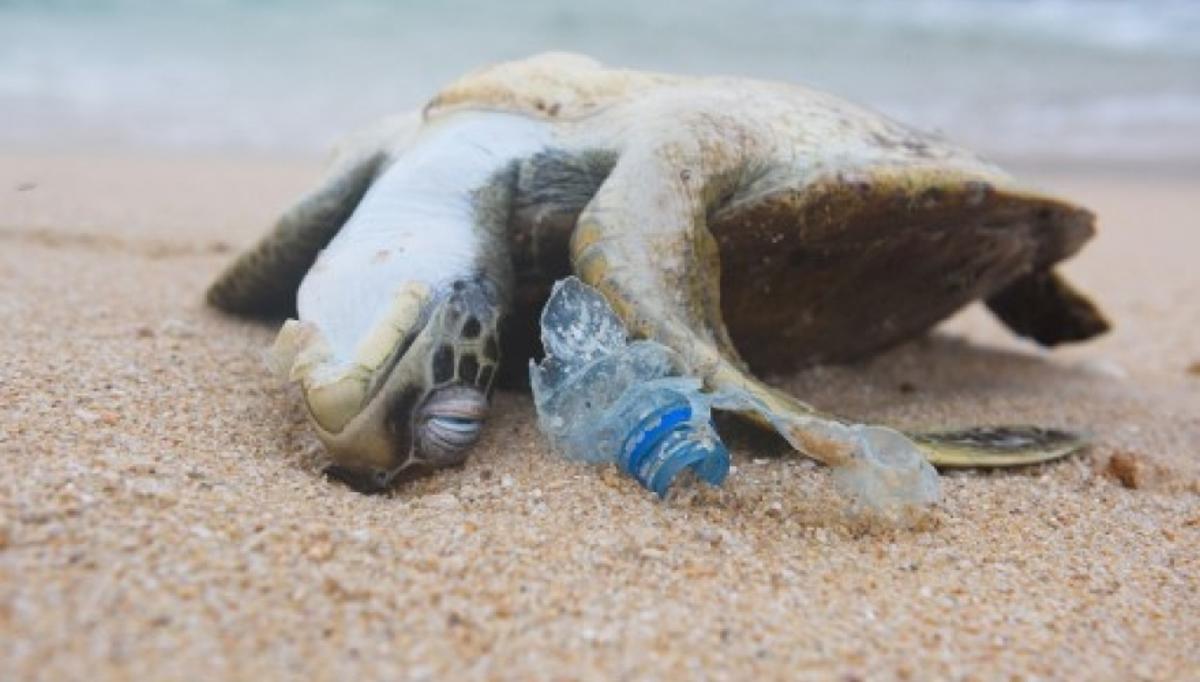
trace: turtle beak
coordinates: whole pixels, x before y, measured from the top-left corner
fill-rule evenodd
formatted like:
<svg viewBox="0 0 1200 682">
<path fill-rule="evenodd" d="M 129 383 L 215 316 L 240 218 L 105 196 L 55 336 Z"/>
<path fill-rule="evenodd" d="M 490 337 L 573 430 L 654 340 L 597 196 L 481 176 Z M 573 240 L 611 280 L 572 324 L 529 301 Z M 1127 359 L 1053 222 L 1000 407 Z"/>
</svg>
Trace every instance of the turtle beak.
<svg viewBox="0 0 1200 682">
<path fill-rule="evenodd" d="M 430 362 L 438 347 L 432 338 L 438 336 L 434 318 L 407 347 L 397 349 L 398 357 L 374 379 L 375 389 L 364 399 L 358 391 L 343 392 L 347 402 L 327 401 L 317 402 L 312 399 L 315 392 L 302 383 L 311 424 L 323 442 L 333 462 L 329 475 L 365 492 L 380 491 L 390 487 L 401 473 L 411 468 L 421 469 L 417 441 L 420 411 L 429 394 Z M 331 414 L 338 418 L 337 429 L 329 428 Z"/>
<path fill-rule="evenodd" d="M 357 451 L 342 452 L 327 441 L 330 454 L 339 462 L 327 467 L 324 472 L 329 478 L 339 481 L 360 492 L 371 494 L 385 492 L 400 480 L 409 480 L 434 470 L 460 464 L 465 461 L 470 449 L 478 440 L 487 413 L 488 403 L 484 391 L 476 387 L 457 384 L 436 389 L 420 406 L 412 407 L 402 398 L 393 402 L 386 420 L 389 444 L 395 464 L 387 469 L 359 463 L 364 457 Z"/>
<path fill-rule="evenodd" d="M 324 474 L 331 479 L 342 483 L 358 492 L 366 494 L 380 494 L 386 492 L 390 487 L 392 481 L 385 471 L 361 469 L 338 465 L 330 465 L 324 470 Z"/>
</svg>

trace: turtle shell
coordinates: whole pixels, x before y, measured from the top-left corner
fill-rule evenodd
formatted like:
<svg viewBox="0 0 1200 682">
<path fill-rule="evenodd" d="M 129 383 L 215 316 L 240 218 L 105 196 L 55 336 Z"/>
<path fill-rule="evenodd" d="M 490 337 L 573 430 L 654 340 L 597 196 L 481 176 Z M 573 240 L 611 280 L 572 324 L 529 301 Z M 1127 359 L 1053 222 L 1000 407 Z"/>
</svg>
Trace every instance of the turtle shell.
<svg viewBox="0 0 1200 682">
<path fill-rule="evenodd" d="M 573 53 L 549 52 L 521 60 L 494 64 L 466 74 L 439 91 L 424 108 L 425 119 L 437 118 L 457 111 L 487 109 L 505 111 L 549 119 L 566 121 L 584 118 L 607 106 L 658 87 L 681 84 L 694 80 L 688 77 L 610 68 L 591 58 Z"/>
<path fill-rule="evenodd" d="M 977 176 L 938 169 L 880 169 L 860 174 L 837 173 L 806 184 L 803 188 L 783 189 L 728 204 L 709 218 L 709 227 L 717 242 L 721 258 L 721 306 L 726 324 L 739 352 L 753 369 L 779 371 L 803 365 L 854 360 L 880 351 L 921 333 L 973 300 L 990 299 L 1075 253 L 1094 232 L 1091 212 L 1056 199 L 996 185 Z M 1062 313 L 1036 329 L 1016 329 L 1049 345 L 1100 331 L 1104 326 L 1093 310 L 1078 310 L 1054 291 L 1035 292 L 1009 304 L 1010 309 L 1058 303 Z"/>
</svg>

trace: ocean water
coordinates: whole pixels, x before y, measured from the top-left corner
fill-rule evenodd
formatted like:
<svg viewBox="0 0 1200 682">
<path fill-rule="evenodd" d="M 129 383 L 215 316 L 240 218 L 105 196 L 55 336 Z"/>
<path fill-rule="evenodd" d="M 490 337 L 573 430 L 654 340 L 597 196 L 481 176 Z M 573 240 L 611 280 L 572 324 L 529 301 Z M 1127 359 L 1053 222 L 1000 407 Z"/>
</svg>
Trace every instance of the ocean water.
<svg viewBox="0 0 1200 682">
<path fill-rule="evenodd" d="M 1200 2 L 1189 0 L 843 0 L 611 0 L 568 3 L 545 0 L 517 1 L 305 0 L 0 0 L 0 145 L 30 147 L 126 146 L 296 154 L 318 154 L 340 133 L 388 113 L 419 106 L 440 84 L 480 64 L 552 49 L 585 52 L 612 64 L 698 74 L 723 73 L 795 81 L 826 89 L 926 129 L 934 129 L 995 156 L 1094 161 L 1191 161 L 1200 159 Z"/>
</svg>

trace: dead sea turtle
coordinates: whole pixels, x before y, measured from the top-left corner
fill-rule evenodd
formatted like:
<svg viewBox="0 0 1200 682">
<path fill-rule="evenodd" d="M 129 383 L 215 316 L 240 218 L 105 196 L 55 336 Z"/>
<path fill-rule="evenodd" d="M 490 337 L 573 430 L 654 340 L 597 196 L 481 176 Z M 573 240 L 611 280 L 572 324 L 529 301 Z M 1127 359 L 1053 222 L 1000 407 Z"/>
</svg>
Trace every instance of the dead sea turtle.
<svg viewBox="0 0 1200 682">
<path fill-rule="evenodd" d="M 680 353 L 690 371 L 712 388 L 744 388 L 766 408 L 751 418 L 773 426 L 798 449 L 829 463 L 845 455 L 811 423 L 813 408 L 757 380 L 752 373 L 861 358 L 920 334 L 969 302 L 980 299 L 1013 331 L 1047 346 L 1090 338 L 1108 327 L 1094 306 L 1052 270 L 1093 235 L 1093 215 L 1083 208 L 1020 187 L 1004 172 L 959 147 L 823 93 L 790 85 L 731 78 L 695 78 L 612 69 L 577 55 L 548 54 L 472 72 L 444 89 L 420 112 L 398 117 L 348 141 L 320 186 L 284 214 L 270 233 L 226 271 L 207 293 L 212 305 L 235 314 L 299 316 L 281 330 L 277 349 L 293 379 L 299 381 L 312 423 L 336 463 L 333 472 L 361 488 L 386 488 L 399 474 L 460 463 L 479 434 L 502 354 L 521 368 L 537 342 L 536 316 L 554 281 L 573 272 L 603 293 L 634 334 L 659 341 Z M 933 464 L 987 466 L 1041 461 L 1070 452 L 1081 442 L 1069 433 L 1025 427 L 968 430 L 910 436 Z"/>
</svg>

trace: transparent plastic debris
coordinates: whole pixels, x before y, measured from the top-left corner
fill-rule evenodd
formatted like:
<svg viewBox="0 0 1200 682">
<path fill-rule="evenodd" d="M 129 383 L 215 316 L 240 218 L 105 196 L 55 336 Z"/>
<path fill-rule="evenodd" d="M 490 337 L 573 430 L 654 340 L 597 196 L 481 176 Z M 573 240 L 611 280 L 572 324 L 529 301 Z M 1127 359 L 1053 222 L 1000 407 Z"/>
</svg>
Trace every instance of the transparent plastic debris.
<svg viewBox="0 0 1200 682">
<path fill-rule="evenodd" d="M 858 443 L 853 457 L 832 469 L 835 482 L 842 491 L 864 506 L 882 512 L 918 511 L 937 503 L 940 498 L 940 486 L 937 472 L 921 453 L 912 441 L 899 432 L 885 427 L 865 425 L 854 425 L 847 428 L 852 439 Z"/>
<path fill-rule="evenodd" d="M 925 511 L 940 500 L 940 486 L 938 473 L 913 442 L 900 432 L 886 427 L 862 424 L 842 424 L 834 422 L 824 422 L 817 427 L 824 431 L 826 436 L 846 446 L 848 454 L 845 460 L 832 465 L 831 470 L 835 485 L 861 508 L 888 516 L 896 516 L 896 521 L 905 521 L 914 513 Z"/>
<path fill-rule="evenodd" d="M 937 471 L 908 437 L 893 429 L 876 425 L 845 423 L 816 413 L 807 415 L 775 412 L 747 392 L 739 390 L 725 390 L 714 396 L 713 408 L 741 412 L 756 412 L 772 424 L 796 449 L 821 459 L 830 466 L 836 487 L 858 507 L 898 522 L 908 522 L 940 501 L 940 485 Z"/>
<path fill-rule="evenodd" d="M 729 453 L 711 424 L 711 409 L 715 395 L 703 392 L 700 380 L 683 376 L 681 364 L 673 350 L 653 341 L 630 341 L 623 324 L 600 293 L 573 277 L 557 282 L 542 315 L 542 341 L 547 353 L 540 364 L 531 363 L 530 373 L 539 426 L 555 448 L 571 459 L 593 463 L 610 462 L 663 498 L 677 475 L 688 468 L 710 485 L 722 484 L 729 471 Z"/>
<path fill-rule="evenodd" d="M 862 508 L 901 518 L 928 508 L 940 499 L 938 475 L 913 442 L 897 431 L 881 426 L 845 423 L 819 414 L 776 413 L 748 392 L 737 388 L 705 393 L 699 379 L 688 376 L 676 352 L 654 341 L 630 341 L 624 325 L 600 293 L 572 276 L 557 283 L 541 317 L 543 345 L 548 353 L 541 363 L 531 363 L 530 372 L 539 427 L 555 447 L 569 458 L 587 462 L 611 462 L 662 497 L 676 475 L 689 468 L 708 484 L 719 485 L 727 475 L 730 456 L 711 423 L 711 409 L 759 413 L 796 448 L 830 464 L 836 486 Z"/>
</svg>

